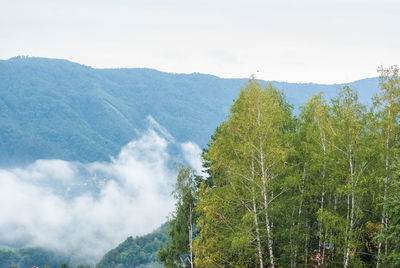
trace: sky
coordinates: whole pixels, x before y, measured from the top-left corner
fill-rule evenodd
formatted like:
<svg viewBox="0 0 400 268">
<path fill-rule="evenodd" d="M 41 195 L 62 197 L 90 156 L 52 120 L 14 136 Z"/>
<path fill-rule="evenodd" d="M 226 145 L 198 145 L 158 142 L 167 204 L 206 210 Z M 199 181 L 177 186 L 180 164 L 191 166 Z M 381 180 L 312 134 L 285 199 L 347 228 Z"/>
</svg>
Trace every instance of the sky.
<svg viewBox="0 0 400 268">
<path fill-rule="evenodd" d="M 400 63 L 400 37 L 398 33 L 400 6 L 400 1 L 390 0 L 249 0 L 245 1 L 231 0 L 139 0 L 0 0 L 0 60 L 19 55 L 68 59 L 75 62 L 100 68 L 147 67 L 174 73 L 207 73 L 229 78 L 234 77 L 247 78 L 254 73 L 259 79 L 296 82 L 341 83 L 377 75 L 376 68 L 381 65 L 387 66 Z"/>
</svg>

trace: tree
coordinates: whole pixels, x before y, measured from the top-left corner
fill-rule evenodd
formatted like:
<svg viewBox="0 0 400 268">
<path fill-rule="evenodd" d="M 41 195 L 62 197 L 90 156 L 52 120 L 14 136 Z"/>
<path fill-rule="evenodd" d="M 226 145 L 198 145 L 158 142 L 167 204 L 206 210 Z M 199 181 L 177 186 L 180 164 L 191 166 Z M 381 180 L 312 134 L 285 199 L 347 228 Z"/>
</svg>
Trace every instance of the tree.
<svg viewBox="0 0 400 268">
<path fill-rule="evenodd" d="M 332 101 L 332 122 L 331 126 L 332 130 L 331 142 L 335 152 L 334 158 L 336 162 L 335 171 L 335 177 L 342 179 L 338 184 L 343 186 L 339 188 L 339 193 L 346 199 L 343 203 L 348 206 L 344 208 L 346 217 L 345 230 L 342 231 L 345 235 L 343 243 L 344 252 L 343 263 L 343 267 L 348 267 L 350 259 L 357 250 L 357 233 L 355 229 L 359 220 L 361 210 L 358 202 L 361 198 L 357 195 L 359 192 L 359 186 L 368 167 L 369 158 L 368 147 L 364 138 L 368 136 L 365 133 L 367 129 L 366 124 L 365 108 L 359 102 L 356 94 L 350 87 L 346 86 L 339 92 L 339 96 Z"/>
<path fill-rule="evenodd" d="M 290 230 L 292 248 L 290 252 L 291 256 L 291 266 L 295 267 L 299 261 L 303 261 L 307 265 L 310 260 L 311 252 L 317 251 L 320 256 L 319 265 L 323 264 L 325 260 L 325 249 L 324 245 L 327 239 L 327 230 L 323 227 L 319 221 L 317 226 L 317 210 L 326 211 L 326 198 L 327 192 L 330 196 L 329 174 L 327 170 L 329 167 L 329 158 L 332 150 L 328 142 L 328 135 L 329 129 L 328 125 L 330 120 L 329 107 L 323 98 L 321 93 L 312 97 L 301 109 L 296 136 L 294 143 L 296 149 L 295 157 L 291 160 L 293 166 L 298 168 L 293 170 L 295 176 L 300 177 L 297 193 L 298 200 L 293 209 L 292 226 Z M 316 250 L 313 246 L 315 239 L 319 242 Z M 302 257 L 298 259 L 300 252 Z"/>
<path fill-rule="evenodd" d="M 385 214 L 387 218 L 387 223 L 382 229 L 380 241 L 384 241 L 386 246 L 385 251 L 385 258 L 383 258 L 383 263 L 385 266 L 389 265 L 389 267 L 399 267 L 400 265 L 400 208 L 400 188 L 398 184 L 394 184 L 392 189 L 396 191 L 385 199 Z"/>
<path fill-rule="evenodd" d="M 385 237 L 381 235 L 388 232 L 389 222 L 387 207 L 394 199 L 390 196 L 396 192 L 391 191 L 398 182 L 397 177 L 396 179 L 398 156 L 400 147 L 399 145 L 400 127 L 399 123 L 400 103 L 400 83 L 399 70 L 397 66 L 393 66 L 389 68 L 377 68 L 380 73 L 380 83 L 381 91 L 380 95 L 375 98 L 375 106 L 377 110 L 378 123 L 379 133 L 378 137 L 381 146 L 382 158 L 385 162 L 381 164 L 381 184 L 383 186 L 381 215 L 381 233 L 380 238 Z M 387 236 L 383 239 L 385 240 L 379 239 L 377 268 L 378 267 L 382 258 L 381 253 L 383 245 L 384 248 L 384 256 L 387 257 L 390 250 Z"/>
<path fill-rule="evenodd" d="M 232 106 L 229 118 L 218 127 L 203 155 L 209 177 L 200 185 L 196 211 L 199 216 L 197 223 L 199 233 L 195 242 L 196 262 L 197 267 L 291 267 L 316 265 L 320 267 L 369 267 L 382 264 L 386 267 L 400 266 L 400 182 L 399 178 L 400 120 L 400 80 L 397 67 L 382 69 L 380 83 L 383 92 L 375 99 L 375 105 L 369 110 L 359 102 L 356 92 L 348 86 L 344 86 L 329 104 L 318 94 L 302 107 L 298 120 L 291 118 L 290 109 L 281 93 L 270 86 L 263 88 L 253 78 L 242 90 Z"/>
<path fill-rule="evenodd" d="M 276 265 L 273 224 L 271 203 L 286 191 L 283 173 L 288 150 L 286 136 L 293 126 L 291 122 L 291 108 L 286 102 L 282 94 L 270 85 L 263 89 L 255 79 L 251 79 L 241 91 L 238 98 L 231 108 L 231 113 L 228 120 L 222 123 L 215 134 L 215 140 L 211 142 L 204 156 L 213 183 L 212 187 L 202 187 L 200 191 L 199 211 L 200 215 L 199 226 L 200 234 L 196 246 L 197 259 L 196 263 L 200 266 L 255 266 L 264 267 L 268 265 L 272 267 Z"/>
<path fill-rule="evenodd" d="M 158 254 L 159 261 L 167 267 L 175 267 L 179 266 L 184 267 L 194 267 L 193 243 L 195 234 L 195 223 L 197 219 L 197 216 L 195 212 L 197 191 L 197 184 L 198 178 L 190 167 L 185 167 L 181 166 L 178 173 L 176 185 L 173 195 L 176 200 L 176 209 L 169 222 L 169 226 L 168 233 L 171 238 L 171 242 L 166 243 L 164 248 L 159 249 Z"/>
</svg>

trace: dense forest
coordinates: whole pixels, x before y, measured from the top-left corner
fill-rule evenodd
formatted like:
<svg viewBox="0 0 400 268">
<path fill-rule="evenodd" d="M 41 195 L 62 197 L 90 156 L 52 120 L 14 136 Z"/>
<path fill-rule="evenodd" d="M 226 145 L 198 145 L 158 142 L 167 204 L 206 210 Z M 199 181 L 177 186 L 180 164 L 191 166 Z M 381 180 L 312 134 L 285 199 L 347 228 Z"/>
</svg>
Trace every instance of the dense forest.
<svg viewBox="0 0 400 268">
<path fill-rule="evenodd" d="M 157 261 L 157 250 L 169 240 L 169 237 L 166 232 L 167 225 L 166 223 L 152 233 L 134 238 L 129 237 L 117 247 L 106 254 L 95 267 L 98 268 L 105 268 L 116 267 L 120 268 L 127 267 L 151 268 L 162 267 Z"/>
<path fill-rule="evenodd" d="M 165 244 L 170 239 L 166 232 L 168 224 L 164 223 L 162 226 L 151 233 L 133 238 L 129 237 L 114 249 L 105 254 L 103 258 L 93 267 L 89 265 L 71 265 L 71 257 L 64 254 L 41 248 L 26 248 L 20 249 L 0 248 L 0 268 L 30 268 L 34 267 L 43 268 L 112 268 L 126 268 L 130 267 L 147 268 L 162 268 L 161 264 L 157 262 L 157 250 Z"/>
<path fill-rule="evenodd" d="M 46 265 L 51 264 L 55 267 L 60 267 L 64 262 L 68 260 L 65 256 L 50 251 L 45 249 L 39 248 L 28 248 L 20 249 L 16 250 L 7 248 L 0 248 L 0 268 L 19 267 L 32 267 L 34 264 L 40 267 L 44 267 Z"/>
<path fill-rule="evenodd" d="M 169 222 L 168 233 L 172 239 L 158 253 L 159 260 L 167 267 L 382 267 L 400 267 L 400 187 L 399 183 L 400 81 L 398 67 L 379 68 L 381 90 L 367 107 L 359 102 L 356 92 L 349 86 L 343 86 L 336 96 L 328 100 L 321 94 L 314 95 L 300 110 L 299 114 L 295 116 L 283 93 L 269 85 L 265 87 L 252 78 L 243 89 L 231 108 L 229 117 L 216 130 L 203 154 L 206 178 L 200 179 L 188 168 L 182 168 L 179 173 L 175 193 L 176 209 Z"/>
<path fill-rule="evenodd" d="M 200 74 L 172 74 L 144 68 L 118 69 L 97 69 L 65 60 L 29 57 L 18 57 L 0 61 L 0 128 L 0 166 L 27 164 L 38 159 L 59 159 L 84 162 L 105 161 L 118 154 L 119 150 L 147 128 L 146 118 L 150 115 L 174 137 L 180 142 L 193 141 L 202 147 L 206 146 L 210 135 L 218 124 L 227 118 L 229 108 L 247 79 L 223 79 L 212 75 Z M 328 96 L 333 96 L 340 85 L 297 84 L 271 81 L 274 86 L 285 91 L 291 104 L 297 107 L 315 93 L 322 91 Z M 351 82 L 352 87 L 360 90 L 360 98 L 366 101 L 378 90 L 376 77 Z M 269 82 L 260 81 L 263 85 Z"/>
<path fill-rule="evenodd" d="M 70 261 L 70 258 L 61 253 L 52 251 L 47 249 L 34 247 L 36 248 L 9 249 L 11 248 L 0 248 L 0 268 L 29 268 L 33 267 L 42 268 L 74 268 L 74 266 L 70 266 L 66 264 Z M 76 268 L 91 268 L 91 266 L 87 265 L 77 265 Z"/>
</svg>

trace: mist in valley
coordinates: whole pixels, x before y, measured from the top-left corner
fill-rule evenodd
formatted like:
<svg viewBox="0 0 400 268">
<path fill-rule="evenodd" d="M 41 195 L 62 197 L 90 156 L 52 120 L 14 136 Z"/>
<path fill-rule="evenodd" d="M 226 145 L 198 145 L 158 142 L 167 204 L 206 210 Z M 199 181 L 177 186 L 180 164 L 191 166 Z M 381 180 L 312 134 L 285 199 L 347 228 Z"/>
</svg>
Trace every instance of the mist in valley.
<svg viewBox="0 0 400 268">
<path fill-rule="evenodd" d="M 174 206 L 174 201 L 171 195 L 175 180 L 176 172 L 174 165 L 175 160 L 188 163 L 201 173 L 200 148 L 193 142 L 179 143 L 153 119 L 148 117 L 148 129 L 122 148 L 119 154 L 106 162 L 94 162 L 90 163 L 70 162 L 57 159 L 38 160 L 26 166 L 15 168 L 4 168 L 0 170 L 0 202 L 5 205 L 0 206 L 0 229 L 2 234 L 0 244 L 16 247 L 43 247 L 70 256 L 73 264 L 80 262 L 95 264 L 109 250 L 116 246 L 129 236 L 143 235 L 152 231 L 166 221 Z"/>
</svg>

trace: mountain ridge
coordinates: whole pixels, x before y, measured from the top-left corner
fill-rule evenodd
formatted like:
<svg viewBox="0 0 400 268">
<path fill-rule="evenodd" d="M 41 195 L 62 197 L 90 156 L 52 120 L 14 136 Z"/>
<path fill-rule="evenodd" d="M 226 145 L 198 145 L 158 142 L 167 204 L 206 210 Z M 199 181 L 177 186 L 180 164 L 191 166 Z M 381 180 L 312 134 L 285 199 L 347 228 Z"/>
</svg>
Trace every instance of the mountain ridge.
<svg viewBox="0 0 400 268">
<path fill-rule="evenodd" d="M 32 56 L 24 56 L 16 56 L 6 59 L 0 59 L 0 63 L 1 62 L 24 60 L 52 61 L 57 61 L 88 68 L 98 70 L 106 70 L 104 71 L 113 70 L 147 70 L 151 72 L 159 73 L 163 73 L 169 75 L 189 75 L 187 76 L 195 75 L 212 77 L 223 80 L 247 80 L 250 78 L 241 77 L 221 77 L 217 75 L 198 72 L 184 73 L 186 72 L 176 72 L 162 71 L 155 68 L 149 67 L 95 67 L 76 62 L 72 60 L 60 58 L 52 58 Z M 372 77 L 367 77 L 359 79 L 352 80 L 348 82 L 322 83 L 318 83 L 310 81 L 308 82 L 292 82 L 280 80 L 271 80 L 257 79 L 264 82 L 273 83 L 278 83 L 297 84 L 308 85 L 331 86 L 341 86 L 365 80 L 378 78 L 374 76 Z"/>
<path fill-rule="evenodd" d="M 108 159 L 116 154 L 122 146 L 134 138 L 146 127 L 145 118 L 150 115 L 170 132 L 178 141 L 194 141 L 202 147 L 206 146 L 209 137 L 220 123 L 226 119 L 230 106 L 241 88 L 249 79 L 243 78 L 220 78 L 214 75 L 196 73 L 188 74 L 179 74 L 163 72 L 149 68 L 109 68 L 99 69 L 62 59 L 53 59 L 34 57 L 15 57 L 7 60 L 0 60 L 0 112 L 3 116 L 0 120 L 0 164 L 4 165 L 27 163 L 40 158 L 57 158 L 65 160 L 87 162 Z M 327 97 L 333 97 L 343 84 L 291 83 L 259 80 L 264 84 L 271 83 L 279 89 L 284 90 L 290 103 L 298 107 L 314 94 L 322 90 Z M 377 92 L 378 78 L 366 78 L 348 84 L 360 91 L 360 101 L 368 103 L 371 96 Z"/>
</svg>

